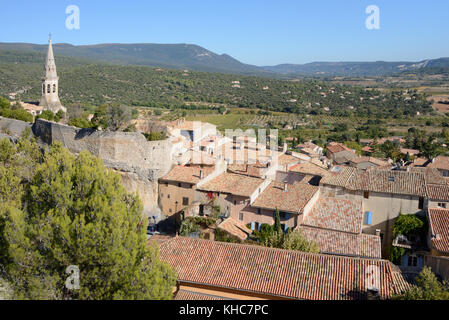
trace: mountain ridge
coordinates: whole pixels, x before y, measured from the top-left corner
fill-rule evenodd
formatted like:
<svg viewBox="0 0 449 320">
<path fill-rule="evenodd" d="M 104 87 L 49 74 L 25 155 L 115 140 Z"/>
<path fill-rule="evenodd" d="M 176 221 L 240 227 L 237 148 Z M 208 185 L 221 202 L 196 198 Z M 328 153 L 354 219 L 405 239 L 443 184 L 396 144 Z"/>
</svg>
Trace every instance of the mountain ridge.
<svg viewBox="0 0 449 320">
<path fill-rule="evenodd" d="M 109 43 L 86 45 L 74 45 L 67 43 L 54 43 L 53 47 L 56 55 L 72 57 L 123 65 L 138 65 L 211 72 L 229 73 L 246 75 L 269 76 L 277 77 L 282 76 L 293 78 L 299 76 L 381 76 L 430 68 L 449 68 L 449 58 L 428 59 L 420 61 L 404 61 L 390 62 L 384 61 L 362 62 L 328 62 L 322 61 L 299 64 L 284 63 L 273 66 L 257 66 L 243 63 L 226 53 L 218 54 L 198 45 L 185 43 L 169 44 L 141 43 Z M 16 51 L 46 53 L 48 44 L 36 44 L 20 42 L 8 43 L 0 43 L 0 51 Z"/>
</svg>

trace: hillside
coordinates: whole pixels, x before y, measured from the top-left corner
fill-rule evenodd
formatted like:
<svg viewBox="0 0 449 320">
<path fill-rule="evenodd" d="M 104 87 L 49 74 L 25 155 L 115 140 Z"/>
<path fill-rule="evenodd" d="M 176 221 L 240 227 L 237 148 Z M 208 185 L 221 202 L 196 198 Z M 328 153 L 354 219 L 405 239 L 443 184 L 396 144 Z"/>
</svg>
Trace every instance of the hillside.
<svg viewBox="0 0 449 320">
<path fill-rule="evenodd" d="M 361 115 L 396 116 L 423 114 L 431 112 L 430 104 L 424 96 L 412 91 L 408 93 L 372 90 L 357 86 L 347 86 L 314 80 L 291 81 L 260 77 L 165 69 L 140 66 L 127 66 L 100 64 L 57 55 L 56 60 L 60 82 L 60 99 L 67 107 L 74 104 L 97 105 L 105 103 L 115 103 L 129 105 L 155 107 L 179 107 L 185 104 L 222 104 L 233 107 L 252 108 L 302 114 L 327 114 L 337 116 L 353 114 Z M 11 93 L 18 93 L 23 101 L 39 101 L 41 81 L 43 70 L 44 53 L 21 53 L 17 51 L 0 51 L 0 95 L 7 96 Z"/>
<path fill-rule="evenodd" d="M 315 62 L 304 64 L 282 64 L 275 66 L 268 66 L 262 67 L 245 64 L 226 54 L 218 54 L 199 46 L 192 44 L 105 44 L 76 46 L 62 43 L 64 44 L 53 44 L 56 55 L 84 59 L 111 64 L 148 66 L 178 69 L 186 69 L 199 71 L 275 77 L 294 78 L 300 76 L 382 76 L 408 71 L 412 71 L 439 68 L 449 68 L 449 58 L 432 59 L 416 62 L 385 62 L 381 61 L 373 62 Z M 0 43 L 0 51 L 16 51 L 25 52 L 30 54 L 45 53 L 48 45 L 41 45 L 25 43 Z"/>
</svg>

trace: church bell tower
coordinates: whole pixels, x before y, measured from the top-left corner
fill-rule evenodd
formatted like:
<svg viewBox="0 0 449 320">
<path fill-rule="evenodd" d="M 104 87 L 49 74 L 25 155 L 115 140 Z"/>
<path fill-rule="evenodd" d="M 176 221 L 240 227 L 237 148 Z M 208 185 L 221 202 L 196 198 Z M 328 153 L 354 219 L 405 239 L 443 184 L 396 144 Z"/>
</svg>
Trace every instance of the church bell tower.
<svg viewBox="0 0 449 320">
<path fill-rule="evenodd" d="M 52 46 L 51 34 L 50 36 L 47 56 L 45 65 L 45 69 L 44 76 L 42 80 L 41 92 L 42 94 L 40 102 L 40 106 L 44 107 L 44 110 L 49 110 L 56 113 L 60 110 L 67 112 L 66 108 L 61 105 L 58 94 L 58 83 L 59 77 L 57 76 L 56 67 Z"/>
</svg>

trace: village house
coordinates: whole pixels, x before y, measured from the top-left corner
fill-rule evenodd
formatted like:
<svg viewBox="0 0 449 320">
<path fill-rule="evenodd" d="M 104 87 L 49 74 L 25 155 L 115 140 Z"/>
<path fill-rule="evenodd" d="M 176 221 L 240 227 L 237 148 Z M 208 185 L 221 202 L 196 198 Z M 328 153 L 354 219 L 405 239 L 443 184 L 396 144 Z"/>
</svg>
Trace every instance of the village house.
<svg viewBox="0 0 449 320">
<path fill-rule="evenodd" d="M 326 153 L 327 158 L 328 158 L 333 162 L 331 163 L 340 164 L 345 164 L 349 162 L 351 160 L 357 157 L 357 156 L 354 151 L 342 144 L 334 142 L 330 142 L 326 147 L 327 152 Z"/>
<path fill-rule="evenodd" d="M 330 171 L 320 182 L 322 196 L 362 201 L 364 215 L 363 232 L 373 234 L 379 229 L 383 237 L 383 249 L 387 248 L 392 242 L 391 228 L 396 218 L 401 214 L 419 214 L 424 216 L 429 203 L 433 206 L 440 201 L 435 199 L 445 198 L 441 193 L 446 189 L 446 181 L 435 169 L 423 168 L 409 168 L 404 171 L 400 170 L 374 169 L 365 171 L 350 167 L 335 166 Z M 430 196 L 433 200 L 429 202 Z"/>
<path fill-rule="evenodd" d="M 172 237 L 152 236 L 148 242 L 156 241 L 160 247 L 160 258 L 171 265 L 176 270 L 178 277 L 176 287 L 174 291 L 175 299 L 242 299 L 247 300 L 272 299 L 341 300 L 388 299 L 394 294 L 398 294 L 409 288 L 399 269 L 387 260 L 357 258 L 332 255 L 316 254 L 251 245 L 229 243 L 182 237 Z M 367 275 L 374 266 L 379 273 L 374 282 L 367 281 Z"/>
<path fill-rule="evenodd" d="M 430 168 L 435 168 L 439 170 L 444 177 L 449 177 L 449 157 L 445 156 L 439 156 L 435 158 L 426 166 Z"/>
<path fill-rule="evenodd" d="M 364 157 L 357 157 L 350 160 L 349 163 L 350 166 L 353 167 L 360 169 L 367 169 L 373 167 L 381 166 L 386 167 L 391 167 L 391 163 L 387 161 L 372 157 L 362 156 Z"/>
<path fill-rule="evenodd" d="M 159 205 L 163 214 L 168 217 L 177 213 L 190 205 L 195 201 L 198 201 L 195 191 L 199 182 L 206 182 L 211 179 L 224 172 L 226 169 L 226 164 L 222 161 L 213 166 L 188 166 L 178 165 L 172 168 L 168 174 L 159 179 Z"/>
</svg>

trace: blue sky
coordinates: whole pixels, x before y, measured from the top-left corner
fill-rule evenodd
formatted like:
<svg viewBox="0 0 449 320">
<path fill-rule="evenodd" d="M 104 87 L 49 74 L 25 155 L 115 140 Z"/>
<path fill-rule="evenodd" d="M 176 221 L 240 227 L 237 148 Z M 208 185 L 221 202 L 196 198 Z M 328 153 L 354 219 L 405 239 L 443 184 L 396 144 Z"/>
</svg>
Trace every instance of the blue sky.
<svg viewBox="0 0 449 320">
<path fill-rule="evenodd" d="M 120 43 L 190 43 L 199 45 L 217 53 L 226 53 L 243 62 L 258 65 L 273 65 L 283 63 L 303 63 L 315 61 L 412 61 L 449 56 L 449 0 L 443 0 L 275 0 L 270 1 L 256 0 L 184 0 L 158 1 L 144 0 L 109 1 L 101 0 L 36 0 L 1 1 L 2 14 L 0 21 L 0 42 L 21 42 L 46 43 L 50 30 L 53 35 L 53 41 L 75 44 Z M 368 30 L 365 26 L 366 17 L 365 8 L 369 5 L 377 5 L 380 10 L 380 30 Z M 73 5 L 80 7 L 80 30 L 68 30 L 65 25 L 67 5 Z"/>
</svg>

